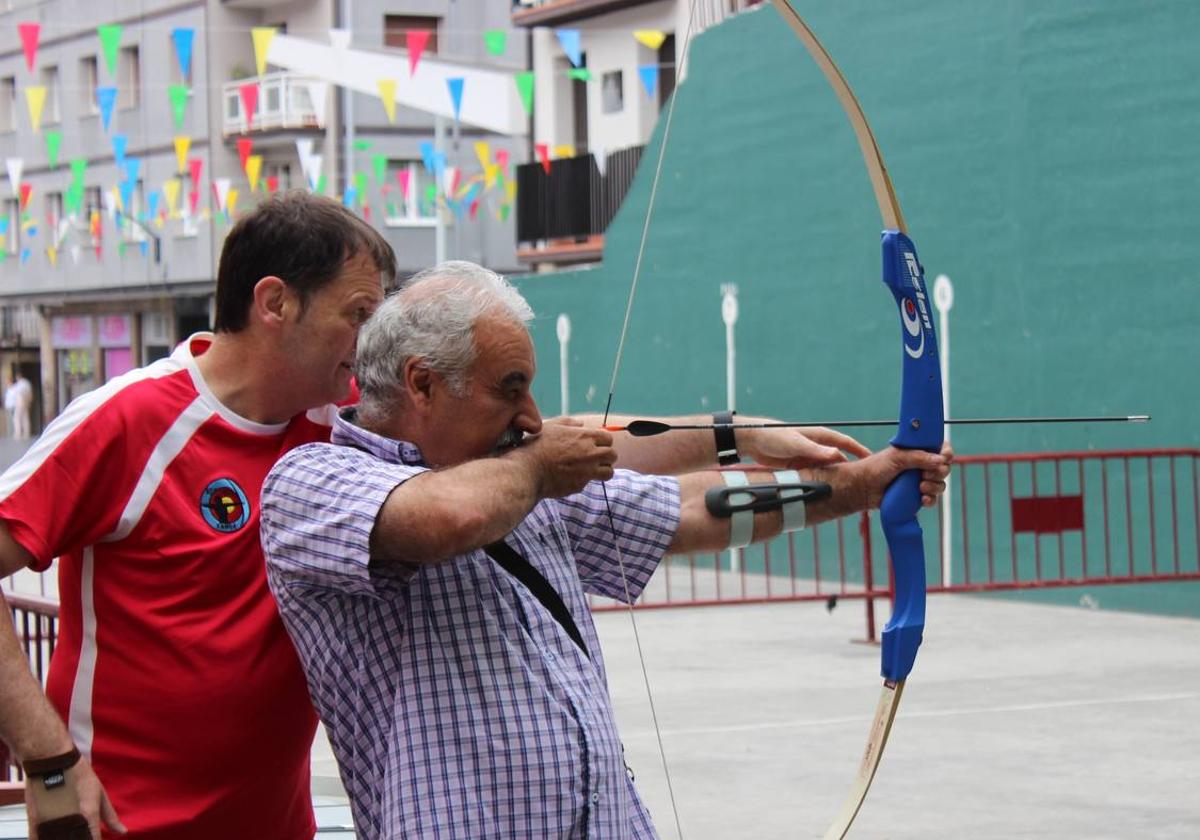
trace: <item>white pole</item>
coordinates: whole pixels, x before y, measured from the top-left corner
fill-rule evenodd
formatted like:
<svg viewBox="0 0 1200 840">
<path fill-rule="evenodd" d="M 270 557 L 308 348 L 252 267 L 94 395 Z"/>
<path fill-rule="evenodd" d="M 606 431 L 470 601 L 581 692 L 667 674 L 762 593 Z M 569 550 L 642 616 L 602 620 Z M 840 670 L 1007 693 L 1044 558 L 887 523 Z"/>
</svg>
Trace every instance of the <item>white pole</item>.
<svg viewBox="0 0 1200 840">
<path fill-rule="evenodd" d="M 933 293 L 935 305 L 939 312 L 940 355 L 940 368 L 942 383 L 944 416 L 950 417 L 950 342 L 949 313 L 953 305 L 953 284 L 947 275 L 941 274 L 935 279 Z M 941 502 L 943 512 L 941 533 L 942 553 L 942 584 L 948 586 L 951 582 L 951 553 L 952 519 L 951 488 L 948 476 Z M 951 434 L 951 426 L 947 425 L 944 429 L 944 439 L 949 443 Z"/>
<path fill-rule="evenodd" d="M 433 173 L 437 187 L 433 209 L 435 220 L 435 266 L 447 260 L 446 245 L 446 225 L 443 210 L 437 200 L 442 188 L 440 181 L 440 173 Z M 443 137 L 444 133 L 444 118 L 440 115 L 435 115 L 434 122 L 434 144 L 435 154 L 443 153 L 445 149 Z M 419 201 L 419 194 L 414 200 Z M 416 192 L 415 187 L 410 187 Z"/>
<path fill-rule="evenodd" d="M 556 333 L 560 348 L 560 383 L 561 415 L 566 417 L 569 413 L 569 397 L 568 374 L 569 344 L 571 332 L 571 324 L 569 316 L 565 314 L 559 314 L 556 324 Z"/>
<path fill-rule="evenodd" d="M 721 286 L 722 297 L 721 314 L 725 327 L 726 349 L 726 401 L 728 411 L 736 410 L 736 362 L 735 325 L 738 317 L 737 284 L 729 283 Z M 741 565 L 741 549 L 732 548 L 730 552 L 731 571 L 737 572 Z"/>
</svg>

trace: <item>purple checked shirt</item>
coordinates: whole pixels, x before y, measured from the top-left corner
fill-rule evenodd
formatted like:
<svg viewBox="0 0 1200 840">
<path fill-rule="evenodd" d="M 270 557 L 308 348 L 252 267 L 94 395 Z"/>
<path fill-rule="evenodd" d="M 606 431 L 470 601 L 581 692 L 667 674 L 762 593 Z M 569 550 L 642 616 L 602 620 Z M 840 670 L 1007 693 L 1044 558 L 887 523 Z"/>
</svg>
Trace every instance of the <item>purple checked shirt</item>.
<svg viewBox="0 0 1200 840">
<path fill-rule="evenodd" d="M 424 566 L 370 561 L 368 541 L 381 505 L 396 486 L 427 469 L 416 446 L 375 435 L 352 424 L 352 409 L 334 424 L 332 443 L 306 445 L 290 451 L 269 473 L 262 491 L 261 531 L 270 585 L 302 661 L 314 703 L 328 731 L 361 838 L 417 838 L 439 840 L 582 838 L 640 840 L 657 836 L 625 769 L 599 645 L 584 592 L 624 600 L 624 589 L 600 485 L 590 483 L 580 495 L 540 502 L 506 540 L 549 580 L 571 613 L 592 658 L 585 655 L 535 596 L 480 549 Z M 675 479 L 619 471 L 607 486 L 632 597 L 639 595 L 666 551 L 679 522 L 679 488 Z"/>
</svg>

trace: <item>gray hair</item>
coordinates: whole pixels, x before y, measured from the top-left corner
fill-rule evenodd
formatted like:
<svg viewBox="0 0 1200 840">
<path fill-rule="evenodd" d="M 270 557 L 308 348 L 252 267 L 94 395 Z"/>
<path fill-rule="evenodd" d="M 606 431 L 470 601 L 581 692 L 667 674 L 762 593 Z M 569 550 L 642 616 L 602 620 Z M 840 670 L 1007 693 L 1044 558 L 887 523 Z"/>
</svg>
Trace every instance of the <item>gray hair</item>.
<svg viewBox="0 0 1200 840">
<path fill-rule="evenodd" d="M 515 287 L 499 274 L 467 261 L 448 261 L 418 273 L 403 284 L 400 290 L 385 300 L 360 331 L 357 346 L 355 372 L 365 408 L 389 406 L 397 402 L 401 392 L 400 381 L 401 371 L 410 358 L 421 357 L 427 367 L 444 377 L 453 393 L 459 397 L 467 394 L 467 373 L 477 354 L 473 333 L 477 320 L 485 314 L 500 312 L 527 327 L 533 316 L 532 309 Z"/>
</svg>

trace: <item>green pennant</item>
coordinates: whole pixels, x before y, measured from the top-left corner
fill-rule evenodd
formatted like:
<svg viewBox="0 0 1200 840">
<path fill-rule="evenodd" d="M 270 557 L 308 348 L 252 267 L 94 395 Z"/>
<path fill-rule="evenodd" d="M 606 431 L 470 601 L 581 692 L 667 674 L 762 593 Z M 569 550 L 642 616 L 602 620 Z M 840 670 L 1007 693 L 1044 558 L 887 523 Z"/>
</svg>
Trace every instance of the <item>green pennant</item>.
<svg viewBox="0 0 1200 840">
<path fill-rule="evenodd" d="M 388 217 L 395 217 L 398 215 L 395 203 L 389 201 L 386 204 L 386 211 Z"/>
<path fill-rule="evenodd" d="M 425 190 L 425 200 L 432 206 L 436 206 L 437 188 L 435 184 L 429 184 Z"/>
<path fill-rule="evenodd" d="M 355 150 L 360 151 L 367 151 L 371 148 L 372 142 L 367 140 L 359 139 L 355 140 L 353 145 Z"/>
<path fill-rule="evenodd" d="M 182 129 L 185 119 L 187 103 L 189 96 L 189 90 L 186 85 L 178 84 L 174 84 L 168 86 L 168 92 L 173 114 L 176 129 Z"/>
<path fill-rule="evenodd" d="M 70 161 L 72 173 L 72 184 L 82 189 L 85 176 L 88 165 L 87 160 L 83 158 L 75 158 Z"/>
<path fill-rule="evenodd" d="M 506 32 L 502 30 L 489 30 L 484 33 L 485 44 L 487 51 L 493 55 L 498 56 L 503 55 L 506 50 Z"/>
<path fill-rule="evenodd" d="M 502 222 L 507 220 L 509 215 L 510 209 L 510 205 L 506 204 L 502 204 L 499 209 L 500 219 Z"/>
<path fill-rule="evenodd" d="M 124 257 L 126 249 L 126 243 L 123 241 L 118 244 L 118 256 L 122 258 Z"/>
<path fill-rule="evenodd" d="M 61 131 L 47 131 L 44 133 L 49 169 L 56 169 L 58 164 L 58 156 L 63 136 Z"/>
<path fill-rule="evenodd" d="M 521 98 L 522 103 L 527 114 L 531 113 L 533 104 L 534 82 L 534 75 L 532 71 L 525 71 L 516 74 L 514 78 Z"/>
<path fill-rule="evenodd" d="M 387 155 L 380 153 L 376 153 L 372 155 L 373 173 L 377 187 L 382 185 L 386 182 Z"/>
<path fill-rule="evenodd" d="M 326 176 L 324 172 L 319 175 L 314 192 L 323 196 L 326 192 Z"/>
<path fill-rule="evenodd" d="M 580 68 L 569 68 L 567 72 L 568 77 L 574 80 L 578 80 L 587 82 L 592 80 L 592 75 L 589 69 L 585 67 Z"/>
<path fill-rule="evenodd" d="M 367 175 L 364 173 L 354 173 L 354 182 L 359 202 L 364 203 L 366 199 L 367 181 Z"/>
<path fill-rule="evenodd" d="M 123 28 L 120 24 L 110 24 L 97 27 L 97 32 L 101 41 L 105 62 L 110 76 L 115 76 L 117 71 L 117 60 Z"/>
<path fill-rule="evenodd" d="M 64 211 L 69 214 L 78 212 L 81 208 L 83 193 L 83 186 L 74 183 L 64 192 Z"/>
<path fill-rule="evenodd" d="M 3 248 L 0 248 L 0 263 L 5 262 L 9 256 L 8 248 L 7 247 Z"/>
</svg>

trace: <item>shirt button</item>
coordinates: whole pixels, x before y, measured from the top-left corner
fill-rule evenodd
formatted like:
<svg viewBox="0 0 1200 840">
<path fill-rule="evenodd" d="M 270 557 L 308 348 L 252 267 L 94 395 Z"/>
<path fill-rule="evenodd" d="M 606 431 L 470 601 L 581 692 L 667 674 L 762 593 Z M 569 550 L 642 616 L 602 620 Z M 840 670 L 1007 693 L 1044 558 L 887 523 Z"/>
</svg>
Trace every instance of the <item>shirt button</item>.
<svg viewBox="0 0 1200 840">
<path fill-rule="evenodd" d="M 600 802 L 600 795 L 598 792 L 594 792 L 591 796 L 591 802 L 594 806 Z"/>
</svg>

